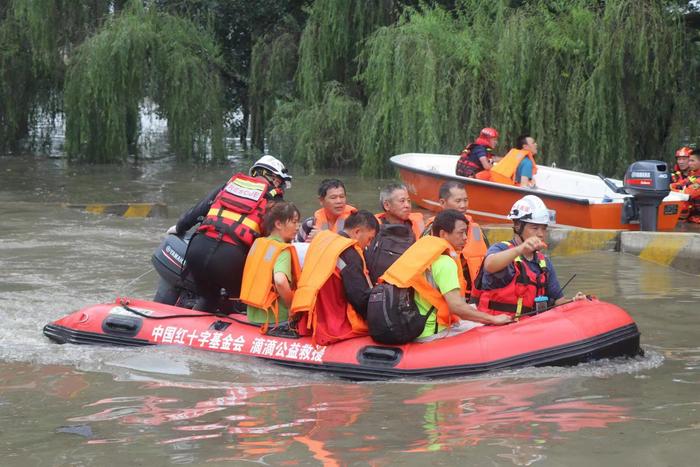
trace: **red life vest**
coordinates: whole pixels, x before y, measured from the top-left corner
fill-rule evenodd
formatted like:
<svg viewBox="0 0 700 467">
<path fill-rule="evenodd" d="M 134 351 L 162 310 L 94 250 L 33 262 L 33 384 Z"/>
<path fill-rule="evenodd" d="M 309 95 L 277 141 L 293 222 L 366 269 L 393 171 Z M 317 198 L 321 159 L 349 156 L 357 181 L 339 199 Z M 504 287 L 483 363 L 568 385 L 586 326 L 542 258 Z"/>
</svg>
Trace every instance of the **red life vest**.
<svg viewBox="0 0 700 467">
<path fill-rule="evenodd" d="M 457 163 L 455 172 L 457 176 L 471 177 L 485 169 L 479 159 L 475 160 L 471 153 L 475 146 L 480 145 L 486 149 L 488 159 L 492 161 L 492 149 L 489 144 L 489 140 L 484 138 L 479 137 L 474 142 L 469 144 L 461 153 L 460 157 Z"/>
<path fill-rule="evenodd" d="M 269 184 L 264 180 L 237 173 L 229 180 L 215 198 L 205 218 L 198 229 L 198 232 L 202 232 L 207 236 L 236 245 L 251 246 L 254 240 L 262 234 L 262 219 L 268 200 L 281 192 L 277 189 L 271 189 Z"/>
<path fill-rule="evenodd" d="M 533 311 L 535 297 L 546 295 L 546 289 L 548 277 L 548 270 L 545 256 L 539 252 L 535 252 L 535 258 L 541 270 L 540 273 L 531 270 L 527 262 L 520 255 L 514 259 L 515 274 L 511 282 L 501 289 L 481 290 L 479 294 L 477 309 L 491 314 L 510 313 L 518 316 L 524 312 Z M 502 242 L 511 248 L 516 246 L 511 242 Z"/>
</svg>

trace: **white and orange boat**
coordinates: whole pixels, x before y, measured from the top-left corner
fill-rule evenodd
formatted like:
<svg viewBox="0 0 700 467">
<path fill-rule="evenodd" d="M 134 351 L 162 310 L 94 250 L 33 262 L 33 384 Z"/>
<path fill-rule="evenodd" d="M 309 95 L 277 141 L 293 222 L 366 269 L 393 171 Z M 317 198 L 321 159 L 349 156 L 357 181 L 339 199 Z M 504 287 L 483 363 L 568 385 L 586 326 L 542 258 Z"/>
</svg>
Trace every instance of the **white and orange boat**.
<svg viewBox="0 0 700 467">
<path fill-rule="evenodd" d="M 622 181 L 553 167 L 539 166 L 535 179 L 538 188 L 532 189 L 454 175 L 458 156 L 437 154 L 407 153 L 391 157 L 391 163 L 398 168 L 401 178 L 406 185 L 413 202 L 427 210 L 439 211 L 438 191 L 441 184 L 448 180 L 458 180 L 465 184 L 469 198 L 469 213 L 474 219 L 484 223 L 504 223 L 509 222 L 506 218 L 509 208 L 521 197 L 528 194 L 540 196 L 552 213 L 555 226 L 597 229 L 640 230 L 640 223 L 635 218 L 634 196 L 624 193 Z M 657 214 L 656 230 L 673 230 L 677 224 L 681 203 L 687 199 L 686 195 L 671 191 L 662 201 Z"/>
</svg>

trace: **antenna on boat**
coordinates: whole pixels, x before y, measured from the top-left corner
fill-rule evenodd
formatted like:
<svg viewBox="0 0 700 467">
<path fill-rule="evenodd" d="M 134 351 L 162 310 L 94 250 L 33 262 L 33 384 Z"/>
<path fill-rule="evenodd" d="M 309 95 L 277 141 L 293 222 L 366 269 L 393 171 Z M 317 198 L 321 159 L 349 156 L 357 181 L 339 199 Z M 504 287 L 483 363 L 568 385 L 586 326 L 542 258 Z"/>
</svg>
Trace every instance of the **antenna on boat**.
<svg viewBox="0 0 700 467">
<path fill-rule="evenodd" d="M 574 278 L 575 278 L 577 274 L 575 272 L 568 281 L 560 289 L 563 294 L 564 289 L 569 285 Z"/>
</svg>

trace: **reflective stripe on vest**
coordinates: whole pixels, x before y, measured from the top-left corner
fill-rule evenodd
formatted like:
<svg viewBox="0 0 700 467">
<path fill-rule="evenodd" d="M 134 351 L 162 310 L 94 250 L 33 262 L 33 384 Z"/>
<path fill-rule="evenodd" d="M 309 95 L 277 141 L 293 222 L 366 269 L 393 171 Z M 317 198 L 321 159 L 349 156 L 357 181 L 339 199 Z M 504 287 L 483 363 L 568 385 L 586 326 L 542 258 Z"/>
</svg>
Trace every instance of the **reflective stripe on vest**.
<svg viewBox="0 0 700 467">
<path fill-rule="evenodd" d="M 245 304 L 265 310 L 268 314 L 272 311 L 276 326 L 279 322 L 278 294 L 275 288 L 273 279 L 274 267 L 278 257 L 283 251 L 287 250 L 291 253 L 292 275 L 292 280 L 299 278 L 300 272 L 299 262 L 295 248 L 291 245 L 266 237 L 256 239 L 249 252 L 245 263 L 241 287 L 240 300 Z M 270 320 L 268 319 L 260 331 L 264 333 Z"/>
<path fill-rule="evenodd" d="M 314 225 L 313 227 L 319 230 L 329 230 L 336 233 L 342 231 L 344 227 L 344 220 L 351 214 L 357 211 L 357 209 L 350 205 L 346 204 L 342 213 L 338 217 L 333 225 L 331 225 L 323 208 L 318 210 L 314 214 Z"/>
<path fill-rule="evenodd" d="M 198 229 L 209 237 L 235 244 L 239 244 L 248 248 L 261 233 L 262 218 L 267 204 L 267 200 L 275 190 L 270 190 L 269 184 L 265 181 L 239 173 L 232 176 L 215 198 L 205 218 Z"/>
<path fill-rule="evenodd" d="M 478 304 L 479 310 L 495 314 L 503 312 L 514 313 L 517 318 L 521 313 L 531 311 L 534 307 L 534 298 L 539 295 L 546 295 L 546 288 L 548 277 L 548 271 L 544 255 L 536 251 L 535 256 L 542 273 L 538 273 L 529 269 L 528 262 L 519 256 L 514 259 L 515 274 L 510 283 L 501 288 L 481 291 Z M 501 242 L 511 248 L 516 246 L 511 242 Z"/>
<path fill-rule="evenodd" d="M 215 209 L 211 208 L 206 215 L 208 216 L 222 217 L 231 220 L 235 222 L 239 222 L 245 225 L 256 232 L 256 233 L 261 234 L 261 229 L 260 225 L 255 222 L 244 215 L 232 211 Z"/>
<path fill-rule="evenodd" d="M 311 242 L 305 256 L 304 263 L 290 309 L 290 314 L 303 313 L 308 313 L 307 327 L 314 330 L 312 334 L 315 335 L 315 326 L 316 321 L 315 308 L 319 291 L 333 274 L 340 276 L 338 268 L 338 262 L 342 253 L 350 247 L 355 248 L 363 262 L 363 269 L 366 270 L 362 251 L 356 241 L 327 230 L 318 233 Z M 366 324 L 348 302 L 345 311 L 354 333 L 367 334 Z"/>
</svg>

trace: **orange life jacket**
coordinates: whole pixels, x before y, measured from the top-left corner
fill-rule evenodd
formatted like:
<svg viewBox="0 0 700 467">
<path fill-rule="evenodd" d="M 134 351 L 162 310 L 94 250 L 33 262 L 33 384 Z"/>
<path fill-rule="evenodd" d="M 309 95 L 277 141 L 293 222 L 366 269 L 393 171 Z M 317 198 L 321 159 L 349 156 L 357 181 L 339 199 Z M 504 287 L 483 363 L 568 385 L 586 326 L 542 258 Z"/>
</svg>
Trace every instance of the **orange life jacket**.
<svg viewBox="0 0 700 467">
<path fill-rule="evenodd" d="M 470 298 L 474 284 L 479 273 L 488 248 L 486 244 L 483 232 L 479 224 L 473 221 L 470 215 L 465 215 L 468 221 L 467 240 L 464 247 L 460 253 L 463 274 L 466 280 L 468 276 L 467 287 L 465 293 L 465 298 Z M 431 231 L 434 220 L 434 215 L 426 223 L 426 228 L 423 233 L 423 236 L 431 235 Z"/>
<path fill-rule="evenodd" d="M 437 322 L 444 326 L 448 326 L 459 319 L 450 313 L 448 304 L 439 290 L 427 280 L 426 274 L 435 260 L 443 254 L 447 254 L 456 261 L 459 276 L 460 290 L 464 296 L 466 285 L 458 259 L 456 254 L 447 241 L 441 238 L 433 236 L 427 236 L 421 238 L 400 256 L 381 277 L 380 280 L 401 288 L 411 287 L 437 310 Z"/>
<path fill-rule="evenodd" d="M 534 254 L 542 273 L 532 271 L 525 260 L 520 256 L 514 258 L 515 274 L 511 282 L 504 287 L 499 289 L 483 290 L 479 293 L 478 309 L 491 314 L 510 313 L 518 317 L 523 312 L 528 312 L 533 309 L 536 296 L 545 296 L 547 292 L 548 269 L 545 256 L 537 250 Z M 516 247 L 511 241 L 504 242 L 510 248 Z"/>
<path fill-rule="evenodd" d="M 296 251 L 292 245 L 278 241 L 268 237 L 263 237 L 255 240 L 247 256 L 244 268 L 241 287 L 240 300 L 245 304 L 265 310 L 268 314 L 268 318 L 261 328 L 262 333 L 266 332 L 270 321 L 269 316 L 270 310 L 274 317 L 275 325 L 279 324 L 279 295 L 275 288 L 273 278 L 274 266 L 278 257 L 283 251 L 287 250 L 291 253 L 292 273 L 293 280 L 298 280 L 301 271 Z"/>
<path fill-rule="evenodd" d="M 306 314 L 306 329 L 310 330 L 315 342 L 315 338 L 318 322 L 316 312 L 316 303 L 320 289 L 324 286 L 331 276 L 335 275 L 340 279 L 340 269 L 337 264 L 342 252 L 351 247 L 356 249 L 363 261 L 363 267 L 366 271 L 362 249 L 358 246 L 356 241 L 327 230 L 318 233 L 311 242 L 304 258 L 304 263 L 290 309 L 290 315 L 299 313 Z M 334 336 L 339 340 L 345 339 L 359 335 L 366 335 L 368 331 L 365 321 L 354 309 L 350 303 L 346 301 L 346 308 L 344 312 L 352 330 L 351 334 L 344 336 Z"/>
<path fill-rule="evenodd" d="M 526 157 L 531 160 L 533 167 L 533 177 L 537 172 L 537 166 L 535 162 L 534 157 L 530 151 L 526 150 L 513 148 L 495 165 L 491 169 L 491 176 L 490 180 L 494 182 L 513 185 L 519 185 L 519 181 L 515 180 L 517 169 L 521 161 Z"/>
<path fill-rule="evenodd" d="M 336 233 L 343 230 L 345 219 L 351 214 L 357 211 L 357 209 L 351 206 L 346 204 L 344 210 L 336 220 L 334 224 L 331 225 L 327 217 L 324 209 L 322 208 L 318 210 L 314 213 L 314 227 L 318 230 L 329 230 Z"/>
<path fill-rule="evenodd" d="M 210 237 L 230 243 L 250 247 L 255 239 L 261 235 L 262 231 L 261 225 L 268 199 L 274 196 L 277 190 L 271 189 L 269 184 L 264 180 L 237 173 L 231 177 L 224 187 L 216 196 L 205 218 L 197 230 Z"/>
<path fill-rule="evenodd" d="M 411 228 L 413 232 L 416 239 L 420 238 L 425 228 L 424 218 L 423 214 L 419 213 L 410 213 L 408 220 L 410 222 Z M 386 217 L 386 212 L 375 214 L 375 216 L 381 225 L 388 224 Z"/>
</svg>

